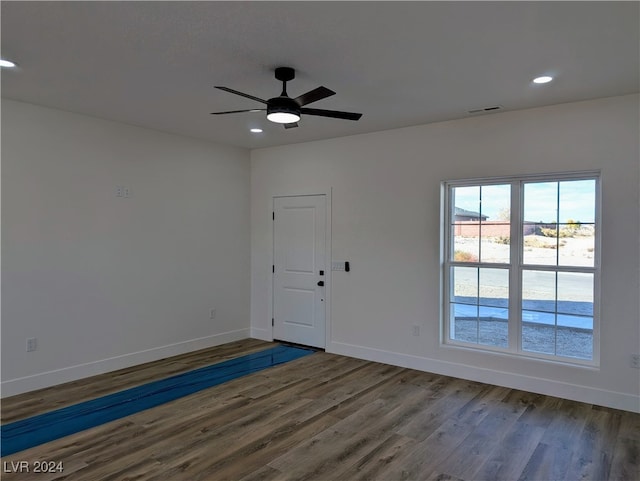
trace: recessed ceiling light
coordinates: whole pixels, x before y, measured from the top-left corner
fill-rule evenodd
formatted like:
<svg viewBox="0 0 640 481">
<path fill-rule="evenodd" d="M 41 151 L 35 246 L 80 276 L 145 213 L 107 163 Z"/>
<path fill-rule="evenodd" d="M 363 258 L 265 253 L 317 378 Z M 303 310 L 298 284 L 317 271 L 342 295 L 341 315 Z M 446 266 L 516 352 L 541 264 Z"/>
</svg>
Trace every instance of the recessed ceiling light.
<svg viewBox="0 0 640 481">
<path fill-rule="evenodd" d="M 553 77 L 549 76 L 543 76 L 532 79 L 534 80 L 532 81 L 537 84 L 542 84 L 550 82 L 553 80 Z"/>
<path fill-rule="evenodd" d="M 16 65 L 14 62 L 4 59 L 0 59 L 0 67 L 12 68 L 17 66 Z"/>
<path fill-rule="evenodd" d="M 249 130 L 253 133 L 262 133 L 263 131 L 262 129 L 258 128 L 252 128 Z"/>
</svg>

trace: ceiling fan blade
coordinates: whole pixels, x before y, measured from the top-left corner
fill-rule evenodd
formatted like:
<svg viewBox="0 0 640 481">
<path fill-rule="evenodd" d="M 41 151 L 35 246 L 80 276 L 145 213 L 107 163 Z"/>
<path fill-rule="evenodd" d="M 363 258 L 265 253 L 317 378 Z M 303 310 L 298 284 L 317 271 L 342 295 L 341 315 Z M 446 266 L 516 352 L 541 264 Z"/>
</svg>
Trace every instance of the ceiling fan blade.
<svg viewBox="0 0 640 481">
<path fill-rule="evenodd" d="M 318 116 L 334 118 L 349 120 L 353 120 L 355 121 L 360 119 L 362 115 L 361 113 L 344 112 L 340 111 L 318 109 L 308 108 L 301 108 L 301 112 L 302 114 Z"/>
<path fill-rule="evenodd" d="M 210 114 L 215 115 L 230 114 L 234 113 L 253 112 L 257 112 L 264 111 L 267 109 L 246 109 L 242 110 L 225 111 L 221 112 L 213 112 Z"/>
<path fill-rule="evenodd" d="M 267 105 L 267 101 L 251 95 L 231 89 L 227 87 L 221 86 L 215 86 L 215 88 L 234 94 L 247 98 L 260 102 Z"/>
<path fill-rule="evenodd" d="M 285 129 L 289 129 L 298 127 L 298 123 L 296 122 L 293 123 L 283 124 Z"/>
<path fill-rule="evenodd" d="M 336 94 L 335 92 L 325 87 L 322 86 L 305 93 L 294 99 L 298 104 L 298 105 L 303 106 L 331 96 Z"/>
</svg>

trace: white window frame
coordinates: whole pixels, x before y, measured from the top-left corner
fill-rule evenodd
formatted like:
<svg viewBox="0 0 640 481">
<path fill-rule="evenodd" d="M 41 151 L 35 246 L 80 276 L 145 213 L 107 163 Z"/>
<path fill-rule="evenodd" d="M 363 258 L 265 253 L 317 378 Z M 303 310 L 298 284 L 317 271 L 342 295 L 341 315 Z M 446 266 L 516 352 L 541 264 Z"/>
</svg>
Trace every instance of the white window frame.
<svg viewBox="0 0 640 481">
<path fill-rule="evenodd" d="M 599 367 L 600 361 L 600 287 L 601 271 L 600 266 L 601 220 L 601 183 L 599 171 L 583 171 L 530 175 L 483 178 L 447 181 L 441 183 L 441 302 L 441 346 L 452 347 L 499 353 L 519 357 L 529 358 L 580 366 Z M 524 203 L 524 184 L 534 182 L 560 182 L 574 180 L 595 180 L 595 211 L 594 266 L 590 267 L 527 264 L 523 264 L 523 238 L 522 227 Z M 583 272 L 592 273 L 594 277 L 593 322 L 593 358 L 588 360 L 522 350 L 522 271 L 531 269 L 555 272 Z M 451 260 L 454 249 L 452 243 L 452 188 L 474 186 L 500 185 L 511 184 L 510 263 L 464 262 Z M 450 337 L 450 305 L 453 292 L 453 287 L 450 277 L 451 267 L 470 267 L 499 268 L 509 270 L 508 333 L 508 344 L 507 348 L 457 340 Z"/>
</svg>

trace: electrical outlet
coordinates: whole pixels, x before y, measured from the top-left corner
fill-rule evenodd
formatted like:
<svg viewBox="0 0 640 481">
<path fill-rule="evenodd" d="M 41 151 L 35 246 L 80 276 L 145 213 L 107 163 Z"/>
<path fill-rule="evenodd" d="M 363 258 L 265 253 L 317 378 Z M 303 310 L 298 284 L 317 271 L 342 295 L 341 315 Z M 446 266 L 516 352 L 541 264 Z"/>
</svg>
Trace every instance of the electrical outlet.
<svg viewBox="0 0 640 481">
<path fill-rule="evenodd" d="M 37 350 L 37 338 L 27 338 L 26 343 L 26 350 L 27 352 L 31 352 Z"/>
<path fill-rule="evenodd" d="M 640 369 L 640 354 L 635 354 L 631 356 L 631 367 Z"/>
<path fill-rule="evenodd" d="M 211 308 L 210 311 L 210 319 L 215 319 L 216 315 L 216 310 L 215 308 Z"/>
<path fill-rule="evenodd" d="M 123 192 L 124 188 L 121 186 L 116 186 L 115 192 L 115 196 L 118 197 L 123 197 Z"/>
<path fill-rule="evenodd" d="M 412 328 L 412 335 L 415 336 L 419 336 L 420 334 L 420 326 L 418 325 L 414 325 Z"/>
</svg>

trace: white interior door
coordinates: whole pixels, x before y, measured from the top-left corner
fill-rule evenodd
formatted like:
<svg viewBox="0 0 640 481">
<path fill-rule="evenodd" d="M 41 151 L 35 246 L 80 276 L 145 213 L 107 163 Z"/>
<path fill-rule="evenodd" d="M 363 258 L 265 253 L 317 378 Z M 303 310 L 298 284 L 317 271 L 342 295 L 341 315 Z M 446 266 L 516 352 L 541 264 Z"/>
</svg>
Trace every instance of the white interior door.
<svg viewBox="0 0 640 481">
<path fill-rule="evenodd" d="M 313 196 L 280 197 L 274 198 L 274 257 L 273 280 L 273 333 L 274 339 L 297 343 L 321 348 L 325 348 L 325 298 L 326 268 L 325 263 L 326 195 Z"/>
</svg>

